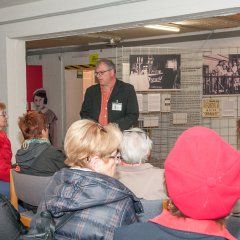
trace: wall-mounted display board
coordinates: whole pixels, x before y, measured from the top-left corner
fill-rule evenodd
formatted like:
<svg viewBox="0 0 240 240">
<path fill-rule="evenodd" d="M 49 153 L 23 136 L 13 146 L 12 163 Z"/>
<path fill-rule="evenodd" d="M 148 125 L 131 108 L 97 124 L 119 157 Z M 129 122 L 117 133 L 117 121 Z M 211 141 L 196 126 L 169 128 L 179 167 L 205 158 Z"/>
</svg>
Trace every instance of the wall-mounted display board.
<svg viewBox="0 0 240 240">
<path fill-rule="evenodd" d="M 213 95 L 236 94 L 240 94 L 240 54 L 223 54 L 220 52 L 215 54 L 209 53 L 205 53 L 203 56 L 203 95 Z"/>
<path fill-rule="evenodd" d="M 230 49 L 189 49 L 165 48 L 149 46 L 150 47 L 137 47 L 116 49 L 118 77 L 128 83 L 132 83 L 137 91 L 140 109 L 139 126 L 149 132 L 154 144 L 150 162 L 156 166 L 163 167 L 166 158 L 174 145 L 177 138 L 183 131 L 191 127 L 200 125 L 212 128 L 217 132 L 229 143 L 234 147 L 238 148 L 236 133 L 236 122 L 240 115 L 240 91 L 238 95 L 238 84 L 240 87 L 240 77 L 223 75 L 226 81 L 220 81 L 220 77 L 214 84 L 209 82 L 209 76 L 220 60 L 224 70 L 226 68 L 226 64 L 234 70 L 236 74 L 235 59 L 240 70 L 240 57 L 236 53 L 240 52 L 240 48 Z M 166 61 L 161 59 L 173 58 L 175 55 L 179 76 L 178 87 L 174 90 L 175 84 L 168 88 L 162 87 L 161 82 L 162 67 Z M 156 81 L 155 89 L 150 87 L 149 78 L 150 71 L 155 71 L 154 74 L 159 74 L 159 82 Z M 158 64 L 152 64 L 153 57 L 156 57 Z M 139 86 L 138 81 L 143 81 Z M 222 85 L 222 88 L 216 87 Z M 215 89 L 216 91 L 210 90 L 208 89 Z"/>
<path fill-rule="evenodd" d="M 180 82 L 181 84 L 180 75 L 180 70 L 181 58 L 179 54 L 171 54 L 163 55 L 150 54 L 146 55 L 130 55 L 129 59 L 130 67 L 130 82 L 134 87 L 136 91 L 146 91 L 166 89 L 180 89 Z"/>
</svg>

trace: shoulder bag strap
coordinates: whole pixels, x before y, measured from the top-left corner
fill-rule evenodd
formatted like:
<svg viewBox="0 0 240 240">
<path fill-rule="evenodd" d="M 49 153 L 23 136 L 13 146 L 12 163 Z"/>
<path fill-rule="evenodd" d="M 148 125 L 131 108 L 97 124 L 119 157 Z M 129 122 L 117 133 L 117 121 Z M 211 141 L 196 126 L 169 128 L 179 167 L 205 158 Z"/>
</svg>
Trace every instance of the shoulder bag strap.
<svg viewBox="0 0 240 240">
<path fill-rule="evenodd" d="M 55 229 L 54 233 L 55 232 L 68 222 L 71 218 L 77 211 L 72 211 L 72 212 L 63 216 L 62 217 L 61 221 L 56 225 Z"/>
<path fill-rule="evenodd" d="M 53 219 L 49 211 L 44 211 L 40 213 L 40 214 L 42 227 L 44 227 L 45 231 L 44 229 L 43 232 L 37 233 L 32 233 L 25 235 L 21 235 L 20 240 L 24 240 L 42 239 L 55 239 L 54 236 L 55 232 L 59 229 L 70 220 L 70 218 L 78 211 L 74 211 L 66 215 L 62 216 L 62 218 L 58 224 L 56 225 L 53 224 L 55 223 L 51 220 Z M 48 221 L 44 221 L 45 218 Z"/>
</svg>

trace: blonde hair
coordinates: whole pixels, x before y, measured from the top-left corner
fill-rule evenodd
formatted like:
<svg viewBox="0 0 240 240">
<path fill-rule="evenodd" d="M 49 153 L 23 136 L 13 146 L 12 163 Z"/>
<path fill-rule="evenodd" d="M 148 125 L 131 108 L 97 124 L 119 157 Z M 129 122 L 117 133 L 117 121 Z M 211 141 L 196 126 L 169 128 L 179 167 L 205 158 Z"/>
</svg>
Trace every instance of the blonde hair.
<svg viewBox="0 0 240 240">
<path fill-rule="evenodd" d="M 84 120 L 79 120 L 73 123 L 68 130 L 65 137 L 64 148 L 67 158 L 64 163 L 69 166 L 73 166 L 88 167 L 88 162 L 87 164 L 88 157 L 95 155 L 99 156 L 100 158 L 104 158 L 111 155 L 115 151 L 118 149 L 122 140 L 122 134 L 120 130 L 117 125 L 113 124 L 109 124 L 104 127 L 97 123 L 86 119 L 82 119 Z"/>
</svg>

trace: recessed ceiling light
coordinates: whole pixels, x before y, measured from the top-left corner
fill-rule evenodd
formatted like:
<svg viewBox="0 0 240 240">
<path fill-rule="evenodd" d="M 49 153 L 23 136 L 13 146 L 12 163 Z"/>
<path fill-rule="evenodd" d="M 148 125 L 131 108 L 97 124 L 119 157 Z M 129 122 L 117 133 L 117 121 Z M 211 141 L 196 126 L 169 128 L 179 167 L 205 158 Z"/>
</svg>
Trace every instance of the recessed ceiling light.
<svg viewBox="0 0 240 240">
<path fill-rule="evenodd" d="M 147 25 L 143 27 L 155 29 L 162 30 L 171 31 L 178 32 L 181 30 L 177 27 L 168 26 L 160 25 Z"/>
</svg>

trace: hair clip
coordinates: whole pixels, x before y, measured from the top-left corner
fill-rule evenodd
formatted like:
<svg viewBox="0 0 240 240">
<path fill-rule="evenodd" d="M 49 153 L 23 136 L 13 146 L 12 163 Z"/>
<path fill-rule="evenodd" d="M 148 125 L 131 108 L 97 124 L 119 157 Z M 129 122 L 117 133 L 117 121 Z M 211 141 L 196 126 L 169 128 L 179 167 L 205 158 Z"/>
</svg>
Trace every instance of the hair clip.
<svg viewBox="0 0 240 240">
<path fill-rule="evenodd" d="M 102 130 L 103 132 L 107 133 L 107 132 L 103 126 L 101 124 L 97 123 L 97 125 L 100 131 Z"/>
</svg>

